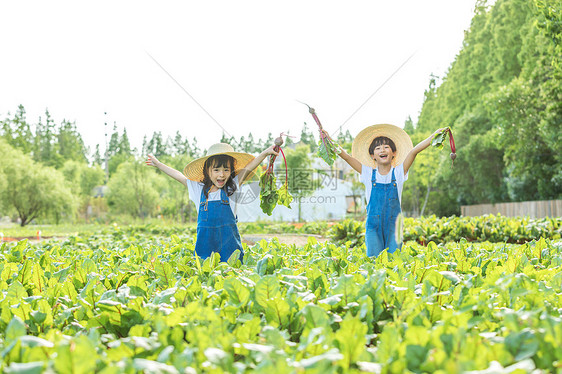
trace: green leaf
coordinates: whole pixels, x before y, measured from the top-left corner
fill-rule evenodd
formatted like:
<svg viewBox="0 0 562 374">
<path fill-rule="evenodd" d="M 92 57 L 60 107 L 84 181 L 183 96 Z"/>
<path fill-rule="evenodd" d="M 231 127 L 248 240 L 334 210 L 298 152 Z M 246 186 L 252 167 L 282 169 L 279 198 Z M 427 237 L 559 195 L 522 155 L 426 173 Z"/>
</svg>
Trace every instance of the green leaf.
<svg viewBox="0 0 562 374">
<path fill-rule="evenodd" d="M 238 249 L 236 249 L 231 255 L 228 259 L 227 262 L 230 266 L 234 267 L 239 268 L 241 264 L 241 261 L 239 260 L 240 254 L 240 250 Z"/>
<path fill-rule="evenodd" d="M 224 288 L 227 292 L 232 303 L 236 308 L 240 308 L 244 306 L 248 303 L 250 296 L 250 292 L 238 279 L 234 278 L 229 278 L 224 281 Z"/>
<path fill-rule="evenodd" d="M 271 275 L 267 275 L 260 278 L 255 287 L 255 299 L 257 304 L 264 308 L 267 306 L 267 301 L 276 298 L 280 293 L 280 287 L 279 282 L 276 276 Z"/>
<path fill-rule="evenodd" d="M 17 316 L 13 316 L 6 329 L 5 334 L 5 338 L 7 341 L 11 341 L 27 334 L 27 329 L 25 323 Z"/>
<path fill-rule="evenodd" d="M 271 173 L 266 172 L 261 175 L 260 180 L 260 206 L 263 212 L 269 215 L 271 215 L 279 199 L 278 193 L 276 187 L 276 180 L 275 176 Z"/>
<path fill-rule="evenodd" d="M 329 138 L 324 138 L 324 140 L 321 138 L 318 143 L 317 155 L 325 161 L 328 165 L 332 166 L 336 159 L 339 152 L 341 152 L 341 148 L 339 145 Z"/>
<path fill-rule="evenodd" d="M 173 366 L 162 363 L 155 361 L 139 358 L 135 358 L 133 361 L 133 365 L 134 369 L 141 372 L 152 373 L 175 374 L 179 374 L 179 371 Z"/>
<path fill-rule="evenodd" d="M 287 301 L 278 296 L 274 299 L 267 300 L 265 309 L 266 313 L 266 318 L 269 324 L 275 327 L 280 326 L 282 327 L 288 322 L 289 318 L 290 307 Z"/>
<path fill-rule="evenodd" d="M 290 204 L 293 200 L 293 196 L 289 193 L 288 186 L 285 182 L 279 189 L 278 192 L 278 204 L 283 205 L 291 209 Z"/>
<path fill-rule="evenodd" d="M 27 292 L 23 285 L 18 281 L 16 281 L 9 286 L 7 291 L 7 298 L 13 302 L 18 302 L 22 299 L 28 296 Z"/>
<path fill-rule="evenodd" d="M 443 149 L 445 140 L 446 140 L 447 135 L 449 132 L 449 127 L 446 127 L 445 129 L 438 133 L 434 135 L 431 145 L 439 149 Z"/>
<path fill-rule="evenodd" d="M 534 333 L 528 330 L 524 330 L 520 332 L 512 333 L 505 338 L 505 344 L 508 349 L 513 355 L 516 361 L 520 361 L 529 358 L 533 357 L 537 352 L 539 348 L 539 343 Z"/>
<path fill-rule="evenodd" d="M 335 337 L 339 350 L 344 356 L 344 360 L 343 365 L 347 370 L 361 355 L 365 351 L 367 327 L 360 319 L 349 314 L 348 314 L 341 324 L 340 329 L 336 332 Z"/>
<path fill-rule="evenodd" d="M 176 293 L 177 289 L 176 287 L 173 287 L 156 294 L 153 301 L 154 304 L 170 304 L 175 293 Z"/>
<path fill-rule="evenodd" d="M 19 282 L 23 285 L 27 285 L 30 279 L 31 279 L 33 266 L 33 261 L 29 260 L 27 260 L 23 262 L 22 267 L 19 273 L 17 278 Z"/>
<path fill-rule="evenodd" d="M 324 309 L 318 306 L 312 304 L 308 304 L 297 314 L 303 318 L 304 318 L 305 324 L 305 328 L 311 329 L 319 327 L 326 327 L 330 325 L 330 318 Z"/>
<path fill-rule="evenodd" d="M 27 335 L 23 336 L 22 335 L 19 339 L 22 345 L 23 346 L 32 347 L 30 348 L 37 347 L 43 347 L 50 348 L 55 347 L 53 343 L 47 340 L 38 337 Z"/>
<path fill-rule="evenodd" d="M 9 366 L 4 368 L 4 373 L 9 374 L 42 374 L 45 364 L 46 363 L 40 362 L 36 362 L 20 363 L 12 362 Z"/>
<path fill-rule="evenodd" d="M 418 345 L 410 345 L 412 344 L 406 346 L 406 357 L 408 357 L 408 369 L 415 372 L 419 371 L 420 366 L 426 361 L 427 355 L 429 350 L 425 347 Z"/>
<path fill-rule="evenodd" d="M 446 279 L 450 281 L 455 285 L 459 283 L 461 280 L 461 279 L 456 273 L 449 271 L 440 271 L 439 273 Z"/>
</svg>

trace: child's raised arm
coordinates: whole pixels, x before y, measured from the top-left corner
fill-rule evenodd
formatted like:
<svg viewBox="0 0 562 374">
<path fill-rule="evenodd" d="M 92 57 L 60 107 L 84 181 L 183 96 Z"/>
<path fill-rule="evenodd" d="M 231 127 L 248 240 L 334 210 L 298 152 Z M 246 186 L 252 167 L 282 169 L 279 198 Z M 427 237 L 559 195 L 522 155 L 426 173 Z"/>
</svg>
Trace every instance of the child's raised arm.
<svg viewBox="0 0 562 374">
<path fill-rule="evenodd" d="M 149 154 L 147 159 L 145 163 L 150 166 L 153 166 L 164 172 L 166 174 L 184 185 L 187 185 L 187 177 L 179 171 L 168 166 L 159 161 L 155 156 Z"/>
<path fill-rule="evenodd" d="M 440 128 L 427 138 L 421 142 L 416 145 L 408 154 L 403 162 L 404 174 L 406 174 L 414 161 L 418 153 L 426 149 L 431 143 L 434 136 L 438 133 L 444 130 L 446 128 Z"/>
<path fill-rule="evenodd" d="M 238 172 L 238 181 L 240 185 L 249 177 L 252 171 L 258 167 L 265 158 L 269 155 L 273 155 L 277 156 L 279 153 L 274 150 L 275 145 L 272 145 L 263 151 L 255 158 L 250 162 L 242 169 Z"/>
<path fill-rule="evenodd" d="M 355 170 L 359 173 L 361 174 L 362 170 L 362 165 L 360 161 L 350 155 L 342 148 L 342 150 L 339 154 L 340 157 L 345 161 Z"/>
</svg>

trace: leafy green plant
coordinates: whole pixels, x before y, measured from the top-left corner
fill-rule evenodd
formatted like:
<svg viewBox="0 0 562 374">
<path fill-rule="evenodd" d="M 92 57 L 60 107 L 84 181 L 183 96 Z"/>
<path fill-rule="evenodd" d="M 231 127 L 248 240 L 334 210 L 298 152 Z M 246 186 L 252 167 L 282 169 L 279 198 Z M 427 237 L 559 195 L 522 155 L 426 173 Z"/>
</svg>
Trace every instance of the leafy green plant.
<svg viewBox="0 0 562 374">
<path fill-rule="evenodd" d="M 288 174 L 286 169 L 285 178 L 285 182 L 278 190 L 276 183 L 276 179 L 273 170 L 274 163 L 276 156 L 271 154 L 267 168 L 260 178 L 260 206 L 263 212 L 269 215 L 271 215 L 276 205 L 279 204 L 283 205 L 289 208 L 293 198 L 289 192 L 288 187 Z M 283 143 L 282 135 L 274 140 L 276 145 L 275 150 L 282 153 L 284 160 L 285 157 L 281 147 Z M 285 159 L 285 168 L 287 168 L 287 163 Z"/>
<path fill-rule="evenodd" d="M 195 237 L 184 233 L 160 236 L 146 227 L 140 230 L 115 226 L 93 235 L 74 236 L 65 241 L 32 243 L 25 241 L 0 245 L 0 347 L 2 372 L 113 372 L 185 372 L 238 372 L 267 370 L 273 372 L 358 372 L 362 371 L 423 372 L 513 371 L 517 369 L 556 372 L 562 359 L 558 343 L 561 339 L 562 248 L 559 240 L 541 239 L 522 244 L 459 241 L 441 244 L 408 242 L 392 256 L 384 252 L 376 259 L 366 257 L 362 246 L 318 243 L 312 236 L 305 246 L 284 245 L 275 239 L 244 247 L 244 261 L 220 262 L 217 254 L 201 262 L 194 255 Z"/>
<path fill-rule="evenodd" d="M 319 135 L 320 139 L 318 145 L 317 155 L 322 159 L 329 165 L 331 166 L 337 158 L 337 154 L 341 153 L 341 148 L 328 134 L 323 128 L 314 108 L 311 107 L 304 103 L 301 103 L 308 107 L 310 113 L 317 124 L 319 129 Z"/>
</svg>

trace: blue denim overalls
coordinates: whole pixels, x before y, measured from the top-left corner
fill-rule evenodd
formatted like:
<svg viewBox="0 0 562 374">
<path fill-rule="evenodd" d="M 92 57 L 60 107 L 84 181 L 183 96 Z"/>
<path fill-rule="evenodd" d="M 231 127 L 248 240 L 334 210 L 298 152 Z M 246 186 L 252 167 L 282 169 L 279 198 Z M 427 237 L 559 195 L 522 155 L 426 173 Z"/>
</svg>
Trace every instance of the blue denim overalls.
<svg viewBox="0 0 562 374">
<path fill-rule="evenodd" d="M 393 167 L 391 183 L 376 183 L 376 169 L 373 169 L 372 178 L 371 182 L 372 186 L 370 198 L 367 208 L 366 230 L 365 239 L 368 257 L 377 256 L 387 247 L 389 253 L 393 253 L 396 249 L 400 249 L 402 244 L 397 245 L 395 237 L 395 225 L 397 217 L 401 211 L 396 180 Z"/>
<path fill-rule="evenodd" d="M 240 254 L 239 258 L 242 262 L 243 256 L 241 240 L 237 225 L 237 220 L 232 211 L 227 194 L 224 188 L 220 191 L 221 200 L 209 201 L 202 190 L 197 225 L 197 237 L 195 249 L 197 255 L 204 259 L 210 256 L 212 252 L 218 252 L 223 262 L 227 261 L 236 249 L 240 249 Z"/>
</svg>

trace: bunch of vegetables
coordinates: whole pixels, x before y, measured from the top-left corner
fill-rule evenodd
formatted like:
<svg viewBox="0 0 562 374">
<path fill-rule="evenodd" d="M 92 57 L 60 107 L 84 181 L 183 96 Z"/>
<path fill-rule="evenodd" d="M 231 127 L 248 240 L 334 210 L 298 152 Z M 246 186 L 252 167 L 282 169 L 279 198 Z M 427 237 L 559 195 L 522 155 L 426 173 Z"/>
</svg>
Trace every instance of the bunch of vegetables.
<svg viewBox="0 0 562 374">
<path fill-rule="evenodd" d="M 438 148 L 438 149 L 442 149 L 444 145 L 444 144 L 447 134 L 449 134 L 449 138 L 451 151 L 450 156 L 453 165 L 455 158 L 456 160 L 456 149 L 454 140 L 451 128 L 450 127 L 446 127 L 440 132 L 436 134 L 435 135 L 432 141 L 431 145 Z"/>
<path fill-rule="evenodd" d="M 314 108 L 310 107 L 308 104 L 300 102 L 309 108 L 309 112 L 312 116 L 317 124 L 319 128 L 319 132 L 320 138 L 318 145 L 317 155 L 324 160 L 327 164 L 332 165 L 341 151 L 341 147 L 333 140 L 323 128 Z"/>
<path fill-rule="evenodd" d="M 274 140 L 275 145 L 274 150 L 281 153 L 285 163 L 285 183 L 278 188 L 277 189 L 276 178 L 273 171 L 274 162 L 277 156 L 273 155 L 270 155 L 268 166 L 264 173 L 260 176 L 260 206 L 263 212 L 269 215 L 271 215 L 276 205 L 279 204 L 283 205 L 289 208 L 293 198 L 288 190 L 288 174 L 286 158 L 282 149 L 283 141 L 282 134 Z"/>
</svg>

